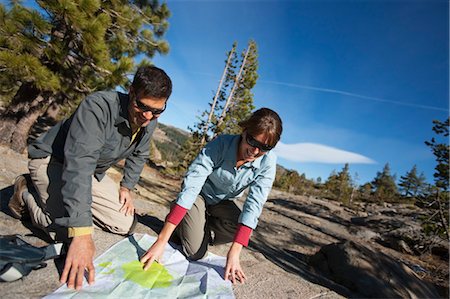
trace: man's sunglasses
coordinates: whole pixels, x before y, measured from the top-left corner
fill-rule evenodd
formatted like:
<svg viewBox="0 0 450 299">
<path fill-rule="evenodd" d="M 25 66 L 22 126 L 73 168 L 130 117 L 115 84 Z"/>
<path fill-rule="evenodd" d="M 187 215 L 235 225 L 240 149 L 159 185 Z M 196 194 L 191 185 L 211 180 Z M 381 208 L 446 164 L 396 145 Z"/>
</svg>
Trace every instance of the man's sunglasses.
<svg viewBox="0 0 450 299">
<path fill-rule="evenodd" d="M 141 100 L 135 99 L 135 103 L 138 109 L 142 111 L 143 112 L 150 112 L 154 115 L 158 115 L 162 114 L 165 110 L 167 105 L 167 103 L 165 103 L 164 107 L 161 109 L 152 108 L 147 106 L 140 101 Z"/>
<path fill-rule="evenodd" d="M 246 142 L 251 146 L 259 149 L 260 151 L 267 152 L 273 149 L 275 147 L 265 144 L 264 144 L 258 141 L 252 136 L 250 134 L 246 133 Z"/>
</svg>

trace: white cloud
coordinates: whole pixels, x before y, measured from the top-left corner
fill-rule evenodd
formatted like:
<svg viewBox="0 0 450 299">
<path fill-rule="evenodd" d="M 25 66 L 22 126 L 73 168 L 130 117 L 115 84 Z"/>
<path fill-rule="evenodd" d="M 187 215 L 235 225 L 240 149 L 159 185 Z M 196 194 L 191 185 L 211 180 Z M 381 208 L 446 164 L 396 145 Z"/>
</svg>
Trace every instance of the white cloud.
<svg viewBox="0 0 450 299">
<path fill-rule="evenodd" d="M 374 160 L 359 154 L 324 145 L 312 143 L 308 143 L 286 144 L 279 142 L 274 150 L 279 157 L 296 162 L 310 162 L 332 164 L 350 163 L 355 164 L 372 164 L 376 163 Z"/>
</svg>

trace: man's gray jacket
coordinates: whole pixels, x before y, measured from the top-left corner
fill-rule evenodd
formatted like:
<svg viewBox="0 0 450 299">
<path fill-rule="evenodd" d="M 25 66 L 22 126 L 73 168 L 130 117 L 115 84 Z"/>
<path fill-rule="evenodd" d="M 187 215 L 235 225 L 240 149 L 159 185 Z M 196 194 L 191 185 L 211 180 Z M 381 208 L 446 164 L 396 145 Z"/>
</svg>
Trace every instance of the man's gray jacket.
<svg viewBox="0 0 450 299">
<path fill-rule="evenodd" d="M 99 181 L 103 178 L 107 169 L 119 161 L 125 158 L 124 175 L 120 185 L 132 190 L 138 181 L 144 165 L 149 155 L 149 147 L 150 139 L 157 125 L 156 119 L 151 121 L 147 127 L 141 129 L 132 142 L 132 133 L 128 113 L 129 99 L 128 95 L 114 91 L 103 91 L 88 95 L 70 118 L 59 123 L 28 146 L 28 151 L 30 159 L 43 158 L 50 156 L 64 164 L 62 177 L 63 183 L 62 194 L 67 213 L 66 217 L 54 220 L 57 224 L 68 227 L 83 227 L 92 225 L 91 205 L 92 201 L 91 189 L 92 185 L 92 174 Z"/>
</svg>

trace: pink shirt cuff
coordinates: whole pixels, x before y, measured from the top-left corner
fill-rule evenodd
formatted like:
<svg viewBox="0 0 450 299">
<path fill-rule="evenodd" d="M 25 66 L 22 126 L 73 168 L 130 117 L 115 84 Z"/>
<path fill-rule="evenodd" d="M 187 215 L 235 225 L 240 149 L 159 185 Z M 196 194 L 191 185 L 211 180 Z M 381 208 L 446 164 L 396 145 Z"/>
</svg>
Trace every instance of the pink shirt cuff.
<svg viewBox="0 0 450 299">
<path fill-rule="evenodd" d="M 165 220 L 175 225 L 178 225 L 181 221 L 185 215 L 187 211 L 188 210 L 184 208 L 177 204 L 174 204 L 171 209 Z"/>
<path fill-rule="evenodd" d="M 235 234 L 234 241 L 246 247 L 247 247 L 249 242 L 250 236 L 253 230 L 249 227 L 239 223 Z"/>
</svg>

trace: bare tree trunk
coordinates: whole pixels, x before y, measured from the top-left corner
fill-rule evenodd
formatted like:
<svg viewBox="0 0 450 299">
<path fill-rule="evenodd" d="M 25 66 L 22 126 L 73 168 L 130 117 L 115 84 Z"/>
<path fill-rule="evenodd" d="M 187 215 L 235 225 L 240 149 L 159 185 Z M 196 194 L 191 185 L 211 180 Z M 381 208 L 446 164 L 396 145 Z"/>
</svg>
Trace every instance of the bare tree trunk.
<svg viewBox="0 0 450 299">
<path fill-rule="evenodd" d="M 217 124 L 217 127 L 221 127 L 220 126 L 223 122 L 227 112 L 228 107 L 231 103 L 234 93 L 236 89 L 239 84 L 242 73 L 245 66 L 248 55 L 250 51 L 250 43 L 249 45 L 245 55 L 238 74 L 237 74 L 231 91 L 226 101 L 223 109 Z M 217 133 L 214 134 L 217 135 Z"/>
<path fill-rule="evenodd" d="M 443 209 L 440 198 L 440 193 L 438 189 L 437 195 L 437 199 L 439 212 L 441 223 L 444 229 L 446 234 L 447 240 L 449 240 L 448 222 L 448 221 L 445 217 L 443 211 Z"/>
<path fill-rule="evenodd" d="M 19 152 L 23 152 L 27 143 L 28 133 L 31 127 L 39 116 L 41 112 L 41 108 L 46 104 L 44 97 L 41 95 L 41 91 L 31 84 L 23 83 L 14 97 L 9 106 L 0 117 L 0 142 L 9 146 L 13 149 Z"/>
<path fill-rule="evenodd" d="M 41 109 L 31 109 L 30 112 L 20 119 L 16 126 L 16 128 L 12 136 L 11 145 L 10 144 L 11 149 L 15 150 L 16 152 L 23 153 L 23 152 L 27 146 L 27 141 L 30 130 L 33 125 L 41 114 Z"/>
<path fill-rule="evenodd" d="M 0 133 L 1 131 L 0 138 L 0 143 L 9 145 L 10 142 L 15 129 L 16 123 L 16 118 L 8 116 L 5 116 L 0 119 Z"/>
<path fill-rule="evenodd" d="M 203 147 L 204 143 L 205 143 L 208 129 L 214 111 L 218 96 L 222 87 L 223 82 L 227 72 L 231 59 L 232 56 L 235 50 L 235 46 L 233 46 L 228 57 L 227 62 L 225 67 L 214 98 L 211 107 L 209 115 L 204 127 L 201 142 L 199 147 Z"/>
</svg>

